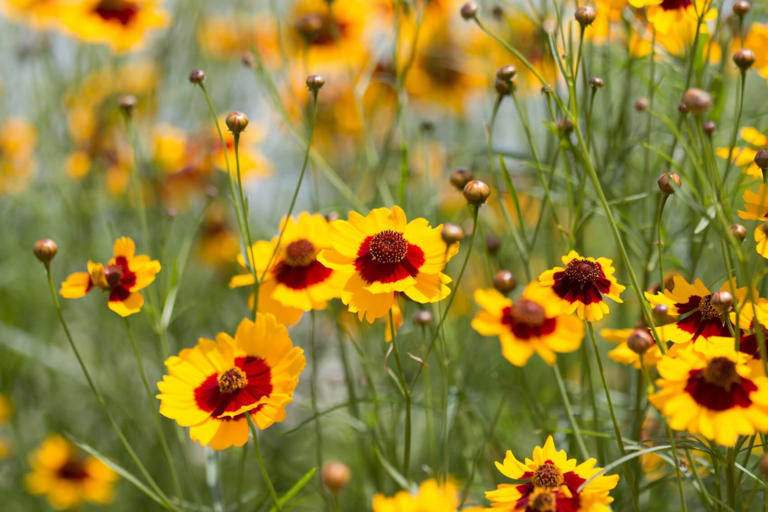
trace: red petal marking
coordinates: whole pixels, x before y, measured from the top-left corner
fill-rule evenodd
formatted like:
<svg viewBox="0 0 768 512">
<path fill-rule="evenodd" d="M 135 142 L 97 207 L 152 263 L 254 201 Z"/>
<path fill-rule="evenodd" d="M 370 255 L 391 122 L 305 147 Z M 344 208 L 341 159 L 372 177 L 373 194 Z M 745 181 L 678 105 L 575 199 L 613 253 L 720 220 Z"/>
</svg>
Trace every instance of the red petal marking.
<svg viewBox="0 0 768 512">
<path fill-rule="evenodd" d="M 761 358 L 758 341 L 756 334 L 752 333 L 753 334 L 742 334 L 740 339 L 739 346 L 739 351 L 746 354 L 750 355 L 754 359 L 760 360 Z M 764 338 L 768 333 L 764 334 Z"/>
<path fill-rule="evenodd" d="M 136 275 L 129 267 L 127 259 L 123 256 L 119 256 L 115 258 L 115 265 L 120 267 L 122 271 L 122 276 L 119 284 L 118 284 L 110 290 L 109 301 L 112 302 L 120 302 L 126 300 L 130 295 L 130 288 L 136 284 Z"/>
<path fill-rule="evenodd" d="M 375 236 L 369 236 L 361 243 L 355 263 L 355 268 L 365 282 L 369 284 L 376 282 L 387 283 L 391 283 L 399 281 L 408 277 L 416 277 L 419 269 L 425 262 L 425 257 L 421 248 L 416 245 L 408 243 L 406 254 L 402 261 L 395 263 L 384 263 L 374 260 L 370 252 L 370 244 Z"/>
<path fill-rule="evenodd" d="M 124 26 L 129 25 L 139 12 L 141 8 L 136 3 L 122 0 L 101 0 L 93 10 L 97 15 L 106 21 L 115 21 Z"/>
<path fill-rule="evenodd" d="M 660 4 L 662 9 L 666 11 L 669 10 L 677 10 L 686 8 L 692 4 L 691 0 L 662 0 L 664 1 Z"/>
<path fill-rule="evenodd" d="M 567 266 L 565 270 L 553 273 L 554 283 L 552 289 L 559 297 L 571 303 L 578 302 L 586 304 L 598 303 L 602 301 L 602 295 L 610 291 L 611 281 L 606 278 L 601 266 L 597 263 L 582 259 L 573 259 Z"/>
<path fill-rule="evenodd" d="M 742 377 L 738 377 L 738 381 L 731 384 L 729 389 L 725 387 L 712 383 L 706 380 L 704 374 L 704 369 L 698 369 L 689 371 L 689 377 L 684 390 L 700 405 L 714 411 L 722 411 L 737 407 L 746 408 L 752 404 L 749 394 L 759 388 L 750 380 Z"/>
<path fill-rule="evenodd" d="M 272 392 L 271 375 L 271 370 L 262 358 L 250 356 L 240 357 L 235 360 L 235 365 L 245 372 L 248 381 L 245 387 L 231 393 L 222 393 L 219 389 L 218 381 L 219 373 L 214 373 L 207 377 L 205 381 L 194 390 L 196 404 L 201 410 L 211 413 L 212 417 L 217 417 L 224 413 L 236 411 L 242 407 L 258 402 L 262 397 L 267 396 Z"/>
<path fill-rule="evenodd" d="M 556 512 L 578 512 L 580 509 L 580 496 L 578 492 L 579 486 L 587 480 L 572 471 L 563 474 L 563 483 L 560 489 L 556 490 L 557 495 L 556 508 Z M 535 488 L 530 480 L 534 473 L 529 471 L 520 476 L 520 480 L 527 480 L 529 481 L 516 486 L 516 490 L 522 495 L 515 504 L 514 510 L 521 510 L 525 511 L 534 510 L 528 508 L 531 495 Z M 566 486 L 570 492 L 570 496 L 566 495 L 562 490 L 562 486 Z M 552 460 L 546 462 L 553 464 Z"/>
<path fill-rule="evenodd" d="M 541 337 L 548 335 L 555 331 L 557 323 L 556 318 L 545 318 L 543 322 L 539 325 L 533 325 L 516 321 L 512 313 L 512 308 L 508 306 L 502 310 L 501 323 L 506 326 L 513 333 L 516 338 L 524 340 L 529 340 L 530 338 Z"/>
<path fill-rule="evenodd" d="M 704 297 L 692 295 L 686 303 L 675 303 L 680 315 L 685 317 L 675 323 L 680 329 L 693 335 L 692 341 L 694 341 L 700 336 L 707 337 L 718 336 L 731 337 L 731 334 L 721 315 L 714 316 L 710 314 L 703 313 L 699 307 Z"/>
<path fill-rule="evenodd" d="M 273 268 L 272 272 L 278 282 L 294 290 L 301 290 L 322 282 L 329 278 L 333 271 L 325 266 L 317 260 L 306 266 L 292 266 L 282 261 Z"/>
</svg>

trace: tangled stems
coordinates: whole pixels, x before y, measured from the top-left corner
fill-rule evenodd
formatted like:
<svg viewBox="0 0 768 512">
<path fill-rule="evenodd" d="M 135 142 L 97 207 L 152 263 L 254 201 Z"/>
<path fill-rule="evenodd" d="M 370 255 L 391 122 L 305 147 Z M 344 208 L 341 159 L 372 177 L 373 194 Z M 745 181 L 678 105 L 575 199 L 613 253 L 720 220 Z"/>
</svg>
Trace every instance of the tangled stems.
<svg viewBox="0 0 768 512">
<path fill-rule="evenodd" d="M 265 466 L 259 445 L 258 430 L 249 412 L 245 414 L 252 435 L 256 458 L 261 472 L 270 496 L 274 504 L 274 507 L 278 512 L 282 510 L 277 494 Z"/>
<path fill-rule="evenodd" d="M 726 161 L 724 174 L 719 188 L 722 189 L 733 166 L 733 152 L 735 147 L 742 115 L 744 102 L 746 82 L 746 70 L 740 70 L 740 80 L 739 99 L 737 107 L 737 114 L 731 135 L 729 147 L 728 157 Z"/>
<path fill-rule="evenodd" d="M 405 432 L 404 443 L 403 466 L 403 475 L 407 480 L 410 463 L 411 441 L 411 393 L 408 387 L 408 383 L 404 373 L 398 347 L 397 336 L 392 310 L 391 308 L 388 313 L 389 324 L 392 340 L 392 350 L 396 364 L 400 381 L 401 391 L 403 395 L 405 403 Z"/>
<path fill-rule="evenodd" d="M 89 386 L 113 429 L 131 458 L 156 495 L 149 496 L 167 509 L 178 511 L 177 507 L 170 503 L 169 499 L 156 483 L 140 460 L 111 413 L 102 395 L 97 389 L 74 341 L 62 312 L 60 303 L 57 296 L 53 282 L 49 264 L 45 263 L 45 268 L 46 276 L 50 292 L 57 314 L 59 320 L 62 326 L 68 341 L 76 357 Z"/>
</svg>

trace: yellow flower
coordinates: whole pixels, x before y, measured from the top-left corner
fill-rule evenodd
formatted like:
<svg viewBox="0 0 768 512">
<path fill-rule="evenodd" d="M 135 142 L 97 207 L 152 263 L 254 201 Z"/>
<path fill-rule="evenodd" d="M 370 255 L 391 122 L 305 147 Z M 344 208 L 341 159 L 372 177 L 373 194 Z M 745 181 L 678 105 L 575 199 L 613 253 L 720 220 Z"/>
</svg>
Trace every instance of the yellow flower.
<svg viewBox="0 0 768 512">
<path fill-rule="evenodd" d="M 761 184 L 757 193 L 746 189 L 742 197 L 745 202 L 745 206 L 746 210 L 742 211 L 743 210 L 738 211 L 738 216 L 743 219 L 764 221 L 768 220 L 768 186 Z"/>
<path fill-rule="evenodd" d="M 160 263 L 156 260 L 150 260 L 149 255 L 135 255 L 135 243 L 129 238 L 123 237 L 116 240 L 114 244 L 114 256 L 109 262 L 107 266 L 89 261 L 87 272 L 78 272 L 72 274 L 62 283 L 60 293 L 62 297 L 73 299 L 83 297 L 96 286 L 108 292 L 108 308 L 123 317 L 139 312 L 144 302 L 142 295 L 138 291 L 150 285 L 154 280 L 156 275 L 161 269 Z"/>
<path fill-rule="evenodd" d="M 305 362 L 302 349 L 293 345 L 284 325 L 278 323 L 273 315 L 258 313 L 255 322 L 245 319 L 240 322 L 234 337 L 222 332 L 217 335 L 216 340 L 201 338 L 196 347 L 184 350 L 164 361 L 169 373 L 158 383 L 161 414 L 190 429 L 190 437 L 201 444 L 218 450 L 233 446 L 242 446 L 248 441 L 249 431 L 246 414 L 250 414 L 257 427 L 262 430 L 286 418 L 285 406 L 291 401 Z"/>
<path fill-rule="evenodd" d="M 768 79 L 768 24 L 754 22 L 750 25 L 749 31 L 746 36 L 744 42 L 744 47 L 752 49 L 755 55 L 755 60 L 753 67 L 763 78 Z"/>
<path fill-rule="evenodd" d="M 654 26 L 657 32 L 657 40 L 663 44 L 664 37 L 668 36 L 682 38 L 690 44 L 695 36 L 698 19 L 698 15 L 708 2 L 701 0 L 628 0 L 633 7 L 640 8 L 647 7 L 646 17 Z M 717 18 L 717 10 L 710 9 L 704 16 L 704 22 Z M 703 22 L 699 33 L 706 33 L 706 26 Z"/>
<path fill-rule="evenodd" d="M 37 165 L 34 156 L 34 150 L 37 139 L 37 133 L 32 123 L 22 117 L 9 117 L 0 126 L 0 193 L 19 193 L 26 188 Z"/>
<path fill-rule="evenodd" d="M 499 336 L 502 347 L 502 355 L 513 365 L 524 366 L 535 351 L 549 366 L 555 363 L 555 352 L 572 352 L 580 346 L 584 333 L 584 324 L 572 314 L 563 314 L 563 308 L 550 289 L 530 284 L 525 290 L 521 298 L 514 302 L 494 289 L 479 289 L 474 292 L 475 300 L 483 309 L 477 313 L 471 325 L 479 333 L 485 336 Z"/>
<path fill-rule="evenodd" d="M 768 138 L 753 127 L 741 127 L 740 134 L 741 138 L 750 145 L 749 146 L 739 147 L 734 147 L 731 155 L 731 159 L 736 166 L 743 167 L 747 167 L 742 171 L 753 178 L 762 179 L 762 171 L 754 162 L 754 158 L 759 150 L 768 145 Z M 715 154 L 720 158 L 727 159 L 729 155 L 729 147 L 718 147 Z"/>
<path fill-rule="evenodd" d="M 239 58 L 246 54 L 251 52 L 252 47 L 256 47 L 262 60 L 269 64 L 273 64 L 279 61 L 280 54 L 276 30 L 269 13 L 260 13 L 254 17 L 252 13 L 238 12 L 229 15 L 208 16 L 200 23 L 197 33 L 198 43 L 204 52 L 218 59 Z"/>
<path fill-rule="evenodd" d="M 611 350 L 608 354 L 611 359 L 625 365 L 631 364 L 634 368 L 639 369 L 644 365 L 648 369 L 654 367 L 662 355 L 659 346 L 655 343 L 643 353 L 641 365 L 641 355 L 630 349 L 627 342 L 634 329 L 602 329 L 600 332 L 601 337 L 609 342 L 618 343 L 617 347 Z M 668 339 L 664 326 L 656 326 L 656 331 L 664 342 Z M 651 330 L 647 329 L 650 338 L 654 339 Z"/>
<path fill-rule="evenodd" d="M 29 455 L 29 461 L 32 471 L 25 476 L 24 485 L 29 493 L 39 495 L 45 495 L 53 508 L 60 509 L 77 509 L 85 502 L 100 504 L 109 504 L 113 498 L 113 486 L 117 476 L 115 472 L 95 457 L 80 458 L 74 449 L 65 439 L 58 435 L 49 435 L 37 449 Z"/>
<path fill-rule="evenodd" d="M 726 446 L 734 446 L 738 436 L 768 431 L 768 377 L 754 376 L 746 362 L 750 356 L 735 350 L 732 338 L 711 338 L 708 342 L 703 341 L 688 345 L 664 356 L 657 366 L 661 378 L 657 380 L 658 392 L 649 397 L 649 401 L 667 417 L 671 428 L 698 434 Z"/>
<path fill-rule="evenodd" d="M 595 466 L 596 461 L 593 457 L 578 465 L 576 459 L 568 459 L 565 450 L 556 451 L 552 436 L 548 436 L 543 446 L 534 448 L 532 458 L 521 462 L 508 450 L 502 463 L 496 462 L 496 468 L 506 477 L 519 482 L 515 484 L 499 484 L 496 489 L 486 492 L 486 497 L 492 504 L 493 509 L 501 509 L 509 511 L 552 511 L 566 510 L 576 512 L 610 512 L 609 504 L 614 500 L 609 493 L 617 484 L 619 479 L 618 475 L 600 475 L 593 479 L 579 492 L 580 486 L 600 472 L 601 468 Z"/>
<path fill-rule="evenodd" d="M 459 495 L 457 487 L 450 481 L 440 484 L 434 478 L 421 483 L 417 491 L 412 494 L 406 491 L 400 491 L 390 498 L 378 493 L 373 497 L 372 504 L 373 512 L 456 512 L 459 505 Z M 463 512 L 477 512 L 484 509 L 480 507 L 470 507 L 462 509 Z"/>
<path fill-rule="evenodd" d="M 285 219 L 280 223 L 283 234 L 279 251 L 272 257 L 278 242 L 277 236 L 270 241 L 256 241 L 248 252 L 248 257 L 251 262 L 250 268 L 255 269 L 257 276 L 264 278 L 259 287 L 259 310 L 274 314 L 280 322 L 290 326 L 297 323 L 304 311 L 324 309 L 328 301 L 340 296 L 344 280 L 342 273 L 319 261 L 318 253 L 332 246 L 327 222 L 322 215 L 303 212 L 296 218 Z M 254 286 L 254 276 L 251 271 L 232 277 L 229 287 Z M 243 256 L 239 253 L 238 261 L 243 268 L 247 269 Z M 252 308 L 253 295 L 248 301 Z"/>
<path fill-rule="evenodd" d="M 432 228 L 426 219 L 420 218 L 408 222 L 404 212 L 399 206 L 391 208 L 376 208 L 365 217 L 354 211 L 349 213 L 349 220 L 336 220 L 330 224 L 330 235 L 331 247 L 322 251 L 317 259 L 328 267 L 342 272 L 345 276 L 341 299 L 349 308 L 350 312 L 357 313 L 360 320 L 365 318 L 370 322 L 385 316 L 395 303 L 397 293 L 403 293 L 409 298 L 419 303 L 439 302 L 451 292 L 446 285 L 451 279 L 441 272 L 445 265 L 458 251 L 458 244 L 446 246 L 441 237 L 442 225 Z"/>
<path fill-rule="evenodd" d="M 555 267 L 542 273 L 538 280 L 541 285 L 552 289 L 556 298 L 565 308 L 567 313 L 576 312 L 580 318 L 591 322 L 599 320 L 609 312 L 609 308 L 604 299 L 609 298 L 616 302 L 623 302 L 620 297 L 625 288 L 617 282 L 613 275 L 614 271 L 612 259 L 604 258 L 597 258 L 581 257 L 577 252 L 573 250 L 561 258 L 565 267 Z"/>
<path fill-rule="evenodd" d="M 0 0 L 0 14 L 9 19 L 18 22 L 22 22 L 36 29 L 43 29 L 59 25 L 60 23 L 62 14 L 66 7 L 66 3 L 61 0 Z"/>
</svg>

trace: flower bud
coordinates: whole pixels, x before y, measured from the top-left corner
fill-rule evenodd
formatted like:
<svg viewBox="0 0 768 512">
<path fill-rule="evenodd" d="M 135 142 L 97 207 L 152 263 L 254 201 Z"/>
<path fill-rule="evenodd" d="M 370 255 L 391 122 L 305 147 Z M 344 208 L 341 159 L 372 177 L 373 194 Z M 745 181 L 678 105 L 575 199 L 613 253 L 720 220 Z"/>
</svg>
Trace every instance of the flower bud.
<svg viewBox="0 0 768 512">
<path fill-rule="evenodd" d="M 753 52 L 749 49 L 745 48 L 741 48 L 735 52 L 732 58 L 734 63 L 743 71 L 745 71 L 753 65 L 755 61 L 755 56 Z"/>
<path fill-rule="evenodd" d="M 513 88 L 513 81 L 505 81 L 499 78 L 496 78 L 494 87 L 496 91 L 499 96 L 504 96 L 509 95 Z"/>
<path fill-rule="evenodd" d="M 235 111 L 227 115 L 226 120 L 226 124 L 230 131 L 234 134 L 238 134 L 245 130 L 249 122 L 248 118 L 244 113 Z"/>
<path fill-rule="evenodd" d="M 558 120 L 557 125 L 558 130 L 565 135 L 570 135 L 574 128 L 574 126 L 571 120 L 567 118 Z"/>
<path fill-rule="evenodd" d="M 119 106 L 122 111 L 126 117 L 131 117 L 135 108 L 137 101 L 136 97 L 132 95 L 123 95 L 119 100 Z"/>
<path fill-rule="evenodd" d="M 516 288 L 516 279 L 514 275 L 511 271 L 507 270 L 500 270 L 493 276 L 493 285 L 496 290 L 503 294 L 507 294 Z"/>
<path fill-rule="evenodd" d="M 729 310 L 733 303 L 733 296 L 728 291 L 723 290 L 713 293 L 710 299 L 710 304 L 722 314 Z"/>
<path fill-rule="evenodd" d="M 51 239 L 46 238 L 36 241 L 33 248 L 33 252 L 37 259 L 46 265 L 47 265 L 53 260 L 57 253 L 57 244 Z"/>
<path fill-rule="evenodd" d="M 659 188 L 663 194 L 668 196 L 675 193 L 677 188 L 679 188 L 681 184 L 681 179 L 677 173 L 664 173 L 658 178 L 657 183 Z"/>
<path fill-rule="evenodd" d="M 658 304 L 653 308 L 652 312 L 655 319 L 658 323 L 663 324 L 668 323 L 671 319 L 669 315 L 669 307 L 665 304 Z"/>
<path fill-rule="evenodd" d="M 328 461 L 323 465 L 322 472 L 322 479 L 323 483 L 332 494 L 336 494 L 342 490 L 348 483 L 351 475 L 349 467 L 343 463 L 338 461 Z"/>
<path fill-rule="evenodd" d="M 418 310 L 413 316 L 412 320 L 414 324 L 424 327 L 429 325 L 433 322 L 433 317 L 432 313 L 428 310 Z"/>
<path fill-rule="evenodd" d="M 249 68 L 253 68 L 255 64 L 255 60 L 253 54 L 250 52 L 245 52 L 241 57 L 241 62 L 244 67 Z"/>
<path fill-rule="evenodd" d="M 492 235 L 487 235 L 485 239 L 486 250 L 487 250 L 489 254 L 494 255 L 497 253 L 500 248 L 501 244 L 501 240 L 498 236 Z"/>
<path fill-rule="evenodd" d="M 738 0 L 733 4 L 732 9 L 733 13 L 738 16 L 741 17 L 745 16 L 751 9 L 751 5 L 748 1 L 744 0 Z"/>
<path fill-rule="evenodd" d="M 632 351 L 640 355 L 644 354 L 649 349 L 655 344 L 647 329 L 634 329 L 628 338 L 627 345 Z"/>
<path fill-rule="evenodd" d="M 679 113 L 684 114 L 688 113 L 689 110 L 686 104 L 681 102 L 681 103 L 678 104 L 677 109 Z"/>
<path fill-rule="evenodd" d="M 477 206 L 484 204 L 491 193 L 489 187 L 485 182 L 478 180 L 473 180 L 464 185 L 463 192 L 464 196 L 468 203 Z"/>
<path fill-rule="evenodd" d="M 746 237 L 747 234 L 746 229 L 743 225 L 739 224 L 733 224 L 729 227 L 730 233 L 740 241 L 743 241 Z"/>
<path fill-rule="evenodd" d="M 504 10 L 502 6 L 498 4 L 497 4 L 492 7 L 492 14 L 495 19 L 500 20 L 502 19 L 504 14 Z"/>
<path fill-rule="evenodd" d="M 643 112 L 647 110 L 649 106 L 649 100 L 646 98 L 638 98 L 635 102 L 634 106 L 636 111 L 639 112 Z"/>
<path fill-rule="evenodd" d="M 715 132 L 717 127 L 715 122 L 714 122 L 710 120 L 703 123 L 702 128 L 705 134 L 711 137 L 711 135 Z"/>
<path fill-rule="evenodd" d="M 476 18 L 478 10 L 478 4 L 473 1 L 468 1 L 461 6 L 460 13 L 462 18 L 466 20 L 470 20 Z"/>
<path fill-rule="evenodd" d="M 768 169 L 768 149 L 760 149 L 756 154 L 754 159 L 754 163 L 760 168 L 764 170 Z"/>
<path fill-rule="evenodd" d="M 456 189 L 462 190 L 467 183 L 472 180 L 474 176 L 472 171 L 468 169 L 459 169 L 450 174 L 450 182 Z"/>
<path fill-rule="evenodd" d="M 509 81 L 517 75 L 517 68 L 513 65 L 505 65 L 498 69 L 496 75 L 497 78 L 504 81 Z"/>
<path fill-rule="evenodd" d="M 589 80 L 589 84 L 592 88 L 596 89 L 598 88 L 602 88 L 605 84 L 604 80 L 600 77 L 591 77 Z"/>
<path fill-rule="evenodd" d="M 325 79 L 320 75 L 316 74 L 313 74 L 308 76 L 306 80 L 306 84 L 308 88 L 311 92 L 316 92 L 323 87 L 325 83 Z"/>
<path fill-rule="evenodd" d="M 295 30 L 308 42 L 313 40 L 318 32 L 322 29 L 323 21 L 320 15 L 316 13 L 308 13 L 298 18 L 294 25 Z"/>
<path fill-rule="evenodd" d="M 201 84 L 205 79 L 205 74 L 203 70 L 197 69 L 193 71 L 192 71 L 189 76 L 189 81 L 194 84 Z"/>
<path fill-rule="evenodd" d="M 213 185 L 209 185 L 205 187 L 204 192 L 206 196 L 210 199 L 212 199 L 218 196 L 218 189 Z"/>
<path fill-rule="evenodd" d="M 682 104 L 684 104 L 688 112 L 698 115 L 702 114 L 710 108 L 712 104 L 712 98 L 710 94 L 702 89 L 695 88 L 686 89 L 682 99 Z"/>
<path fill-rule="evenodd" d="M 340 217 L 339 213 L 335 211 L 331 211 L 327 213 L 326 212 L 325 217 L 326 221 L 331 222 L 339 219 Z"/>
<path fill-rule="evenodd" d="M 449 223 L 445 223 L 442 228 L 441 235 L 444 242 L 448 245 L 461 241 L 464 237 L 464 233 L 463 229 L 459 226 L 455 224 Z"/>
<path fill-rule="evenodd" d="M 596 17 L 596 11 L 594 7 L 590 5 L 585 5 L 577 8 L 575 15 L 575 19 L 578 21 L 582 28 L 584 28 L 592 24 Z"/>
</svg>

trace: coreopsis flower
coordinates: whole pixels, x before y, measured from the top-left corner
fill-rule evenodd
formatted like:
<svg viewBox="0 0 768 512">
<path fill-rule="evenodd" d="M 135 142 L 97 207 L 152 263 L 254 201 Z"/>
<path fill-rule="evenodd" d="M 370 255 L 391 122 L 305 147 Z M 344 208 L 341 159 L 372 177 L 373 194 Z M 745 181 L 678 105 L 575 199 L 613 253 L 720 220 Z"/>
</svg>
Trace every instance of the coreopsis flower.
<svg viewBox="0 0 768 512">
<path fill-rule="evenodd" d="M 81 40 L 92 43 L 107 44 L 114 52 L 123 53 L 137 50 L 145 46 L 149 33 L 167 25 L 169 21 L 168 13 L 163 9 L 160 0 L 84 0 L 73 5 L 64 11 L 62 22 L 68 33 Z"/>
<path fill-rule="evenodd" d="M 768 220 L 768 186 L 761 184 L 757 192 L 746 189 L 742 196 L 745 203 L 745 210 L 738 210 L 738 216 L 743 219 L 764 221 Z"/>
<path fill-rule="evenodd" d="M 251 51 L 252 47 L 256 47 L 262 60 L 269 65 L 280 61 L 280 52 L 276 28 L 268 13 L 255 13 L 250 9 L 247 13 L 242 11 L 226 15 L 214 15 L 206 16 L 200 23 L 197 30 L 197 40 L 200 47 L 205 53 L 215 58 L 222 59 L 240 58 Z"/>
<path fill-rule="evenodd" d="M 665 341 L 677 343 L 685 343 L 702 338 L 706 339 L 712 337 L 727 337 L 731 335 L 723 312 L 712 304 L 712 293 L 698 277 L 693 284 L 688 283 L 680 274 L 674 274 L 673 279 L 673 286 L 655 294 L 645 293 L 646 298 L 654 307 L 660 304 L 667 306 L 667 314 L 677 320 L 673 323 L 666 325 L 664 331 Z M 746 289 L 735 289 L 735 284 L 727 281 L 721 289 L 730 293 L 733 288 L 735 296 L 742 297 L 746 293 Z"/>
<path fill-rule="evenodd" d="M 34 151 L 37 139 L 37 132 L 31 122 L 21 117 L 9 117 L 0 124 L 0 193 L 17 193 L 25 190 L 35 170 L 37 164 L 34 155 Z"/>
<path fill-rule="evenodd" d="M 755 228 L 753 234 L 755 243 L 756 243 L 755 249 L 758 254 L 764 258 L 768 259 L 768 236 L 766 233 L 766 228 L 768 225 L 762 224 Z"/>
<path fill-rule="evenodd" d="M 485 496 L 492 504 L 493 509 L 501 509 L 510 511 L 605 512 L 610 510 L 609 505 L 613 500 L 609 492 L 618 485 L 619 475 L 600 475 L 586 485 L 579 491 L 580 486 L 599 472 L 601 468 L 595 466 L 596 461 L 593 457 L 578 465 L 577 459 L 568 459 L 565 450 L 556 451 L 552 436 L 548 436 L 543 446 L 534 448 L 532 458 L 521 462 L 508 450 L 502 463 L 496 461 L 495 466 L 504 476 L 519 482 L 515 484 L 499 484 L 495 490 L 486 491 Z"/>
<path fill-rule="evenodd" d="M 459 505 L 459 492 L 455 484 L 450 481 L 440 483 L 433 479 L 422 482 L 415 493 L 410 493 L 406 491 L 400 491 L 390 498 L 377 493 L 372 500 L 372 506 L 373 512 L 456 512 Z M 463 512 L 478 512 L 485 509 L 481 507 L 470 507 L 462 509 Z"/>
<path fill-rule="evenodd" d="M 324 309 L 328 301 L 340 296 L 344 280 L 342 273 L 319 261 L 318 253 L 333 246 L 329 233 L 328 223 L 322 215 L 303 212 L 296 218 L 284 219 L 281 223 L 282 238 L 278 252 L 273 256 L 279 237 L 275 237 L 270 241 L 258 241 L 246 252 L 251 263 L 247 268 L 242 254 L 238 254 L 238 261 L 243 268 L 255 269 L 257 276 L 265 276 L 259 287 L 259 310 L 274 314 L 280 322 L 290 326 L 297 323 L 304 311 Z M 233 276 L 229 283 L 229 287 L 253 286 L 254 281 L 253 271 Z M 252 308 L 253 295 L 248 301 Z"/>
<path fill-rule="evenodd" d="M 0 0 L 0 14 L 12 21 L 24 23 L 29 26 L 36 29 L 44 29 L 56 26 L 61 20 L 61 16 L 67 5 L 60 0 Z"/>
<path fill-rule="evenodd" d="M 755 60 L 753 67 L 763 78 L 768 79 L 768 55 L 765 50 L 768 46 L 768 24 L 755 22 L 751 24 L 748 32 L 744 40 L 744 47 L 761 51 L 755 51 Z"/>
<path fill-rule="evenodd" d="M 695 38 L 698 15 L 707 3 L 701 0 L 628 0 L 629 4 L 637 8 L 647 7 L 646 16 L 651 23 L 662 38 L 666 34 L 675 34 L 680 35 L 680 31 L 685 31 L 685 37 L 689 42 Z M 704 16 L 704 21 L 714 20 L 717 16 L 716 9 L 710 9 Z M 700 33 L 706 33 L 706 27 L 702 25 Z"/>
<path fill-rule="evenodd" d="M 35 451 L 30 454 L 29 461 L 32 471 L 24 477 L 24 486 L 30 494 L 45 495 L 51 506 L 57 509 L 76 509 L 81 507 L 83 503 L 108 504 L 113 500 L 113 488 L 117 475 L 112 469 L 95 457 L 81 457 L 70 443 L 58 435 L 49 435 Z"/>
<path fill-rule="evenodd" d="M 349 213 L 349 220 L 337 220 L 330 223 L 330 237 L 331 247 L 320 252 L 317 259 L 326 266 L 343 273 L 345 277 L 341 296 L 342 302 L 348 306 L 350 312 L 357 313 L 360 320 L 364 318 L 371 322 L 386 315 L 396 302 L 396 294 L 401 293 L 418 303 L 428 303 L 440 301 L 450 293 L 450 289 L 445 285 L 451 281 L 442 271 L 447 262 L 459 251 L 458 242 L 447 247 L 441 236 L 442 225 L 431 227 L 426 219 L 420 218 L 408 222 L 404 212 L 399 206 L 391 208 L 376 208 L 365 217 L 353 211 Z"/>
<path fill-rule="evenodd" d="M 591 322 L 599 320 L 610 311 L 604 298 L 609 298 L 616 302 L 622 303 L 620 295 L 626 287 L 619 284 L 614 277 L 613 261 L 607 258 L 592 258 L 580 256 L 577 252 L 573 250 L 561 258 L 565 267 L 555 267 L 542 273 L 537 280 L 543 286 L 551 288 L 559 302 L 563 304 L 568 314 L 575 311 L 580 318 Z"/>
<path fill-rule="evenodd" d="M 745 168 L 742 171 L 753 178 L 762 179 L 762 171 L 754 162 L 755 156 L 759 150 L 768 145 L 768 138 L 753 127 L 746 126 L 740 129 L 740 137 L 749 145 L 741 147 L 734 147 L 731 156 L 734 165 Z M 718 147 L 715 154 L 720 158 L 727 159 L 729 154 L 730 147 Z"/>
<path fill-rule="evenodd" d="M 612 349 L 608 354 L 609 358 L 621 364 L 627 365 L 631 364 L 634 368 L 639 369 L 643 366 L 650 368 L 654 367 L 662 355 L 659 346 L 655 343 L 642 353 L 642 355 L 631 349 L 628 344 L 629 337 L 634 333 L 635 329 L 601 329 L 600 336 L 607 341 L 619 344 L 616 348 Z M 656 330 L 662 340 L 666 341 L 668 337 L 665 331 L 666 327 L 662 326 L 656 326 Z M 646 328 L 648 335 L 652 341 L 654 338 L 651 330 Z"/>
<path fill-rule="evenodd" d="M 494 289 L 477 289 L 474 294 L 475 300 L 483 309 L 476 314 L 471 325 L 479 333 L 485 336 L 498 336 L 502 347 L 502 355 L 513 365 L 524 366 L 535 352 L 550 365 L 554 364 L 557 352 L 572 352 L 580 346 L 584 333 L 584 324 L 574 314 L 563 314 L 563 308 L 559 301 L 554 298 L 550 289 L 534 285 L 529 285 L 518 300 L 514 302 Z"/>
<path fill-rule="evenodd" d="M 154 281 L 156 275 L 161 269 L 160 263 L 146 255 L 136 255 L 134 241 L 127 237 L 121 237 L 114 242 L 114 256 L 106 266 L 100 263 L 88 262 L 88 271 L 70 274 L 61 286 L 60 293 L 62 297 L 71 299 L 83 297 L 95 287 L 100 288 L 108 293 L 108 307 L 122 317 L 126 317 L 141 310 L 144 300 L 139 291 L 148 286 Z"/>
<path fill-rule="evenodd" d="M 221 331 L 214 340 L 201 338 L 195 348 L 185 349 L 165 361 L 168 372 L 158 384 L 161 414 L 190 429 L 191 439 L 214 449 L 224 449 L 231 446 L 242 446 L 248 441 L 249 429 L 246 414 L 250 414 L 257 427 L 262 430 L 286 418 L 285 406 L 291 401 L 305 362 L 302 348 L 293 346 L 285 326 L 279 323 L 273 315 L 258 313 L 255 321 L 242 319 L 233 337 Z"/>
<path fill-rule="evenodd" d="M 713 338 L 706 342 L 691 344 L 663 357 L 657 366 L 661 378 L 657 381 L 658 391 L 649 397 L 649 401 L 666 416 L 672 429 L 698 434 L 725 446 L 733 446 L 739 436 L 768 431 L 768 377 L 753 375 L 747 362 L 749 355 L 736 351 L 732 338 Z"/>
</svg>

